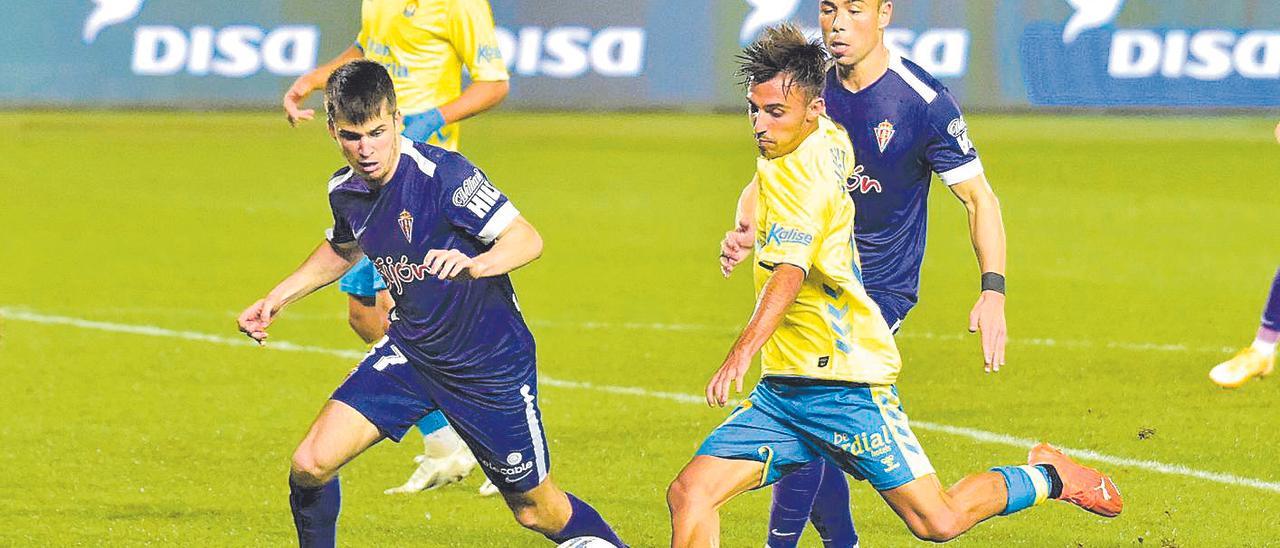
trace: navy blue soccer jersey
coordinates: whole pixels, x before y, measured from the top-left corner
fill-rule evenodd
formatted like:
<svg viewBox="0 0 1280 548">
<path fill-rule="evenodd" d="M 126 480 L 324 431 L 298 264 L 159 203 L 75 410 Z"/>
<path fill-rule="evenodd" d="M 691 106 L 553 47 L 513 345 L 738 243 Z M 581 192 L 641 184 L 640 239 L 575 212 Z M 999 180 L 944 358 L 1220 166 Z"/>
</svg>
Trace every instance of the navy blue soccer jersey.
<svg viewBox="0 0 1280 548">
<path fill-rule="evenodd" d="M 386 282 L 395 304 L 388 334 L 412 360 L 458 380 L 498 379 L 523 376 L 534 364 L 534 340 L 521 315 L 509 276 L 441 281 L 428 273 L 423 261 L 427 251 L 454 249 L 473 257 L 488 250 L 495 239 L 520 215 L 516 207 L 463 155 L 431 145 L 401 139 L 401 155 L 395 173 L 379 190 L 372 190 L 347 167 L 336 173 L 329 185 L 329 199 L 335 223 L 325 236 L 336 245 L 356 241 Z"/>
<path fill-rule="evenodd" d="M 926 241 L 927 199 L 932 173 L 937 173 L 945 184 L 954 185 L 984 172 L 958 105 L 946 87 L 913 62 L 891 53 L 887 72 L 880 79 L 856 93 L 844 88 L 834 68 L 829 74 L 824 94 L 828 116 L 846 128 L 855 151 L 856 167 L 846 186 L 856 205 L 855 232 L 866 290 L 881 304 L 890 296 L 904 301 L 899 317 L 917 301 L 920 272 Z"/>
</svg>

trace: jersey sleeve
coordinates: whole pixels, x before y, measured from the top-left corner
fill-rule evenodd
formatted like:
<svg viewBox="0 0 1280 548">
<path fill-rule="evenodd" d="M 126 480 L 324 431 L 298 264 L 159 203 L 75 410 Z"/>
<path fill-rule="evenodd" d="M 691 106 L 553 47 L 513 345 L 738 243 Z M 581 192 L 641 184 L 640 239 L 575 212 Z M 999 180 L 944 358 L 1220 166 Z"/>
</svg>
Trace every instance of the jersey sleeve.
<svg viewBox="0 0 1280 548">
<path fill-rule="evenodd" d="M 365 45 L 369 37 L 369 29 L 368 20 L 362 6 L 361 13 L 361 21 L 359 30 L 357 36 L 353 45 L 363 53 L 365 53 Z"/>
<path fill-rule="evenodd" d="M 498 45 L 492 13 L 487 0 L 456 0 L 450 5 L 449 24 L 450 41 L 467 69 L 472 81 L 505 81 L 510 79 Z"/>
<path fill-rule="evenodd" d="M 449 223 L 485 244 L 491 244 L 520 214 L 512 202 L 488 180 L 482 172 L 460 154 L 452 153 L 439 165 L 437 175 L 442 203 L 441 210 Z"/>
<path fill-rule="evenodd" d="M 824 221 L 829 212 L 829 195 L 832 188 L 839 188 L 838 183 L 827 180 L 835 174 L 828 162 L 794 162 L 794 163 L 769 166 L 771 173 L 761 173 L 759 204 L 763 204 L 762 217 L 757 220 L 763 230 L 756 254 L 757 259 L 762 266 L 769 269 L 783 263 L 799 267 L 807 273 L 813 263 L 821 244 L 818 240 Z"/>
<path fill-rule="evenodd" d="M 983 167 L 968 133 L 967 125 L 962 115 L 958 104 L 948 91 L 944 90 L 928 105 L 929 141 L 925 151 L 932 170 L 938 174 L 946 185 L 954 185 L 983 173 Z"/>
<path fill-rule="evenodd" d="M 339 210 L 338 201 L 335 196 L 331 195 L 330 198 L 331 209 L 334 221 L 332 227 L 326 229 L 325 234 L 326 240 L 334 244 L 345 244 L 355 241 L 355 237 L 352 229 L 346 219 Z"/>
</svg>

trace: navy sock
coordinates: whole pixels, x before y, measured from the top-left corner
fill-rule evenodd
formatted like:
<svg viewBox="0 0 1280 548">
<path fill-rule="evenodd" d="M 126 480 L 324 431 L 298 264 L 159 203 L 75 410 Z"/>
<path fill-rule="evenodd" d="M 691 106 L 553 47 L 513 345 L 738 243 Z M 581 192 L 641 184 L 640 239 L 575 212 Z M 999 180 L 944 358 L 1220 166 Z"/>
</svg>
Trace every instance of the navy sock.
<svg viewBox="0 0 1280 548">
<path fill-rule="evenodd" d="M 307 487 L 298 485 L 291 479 L 289 500 L 298 536 L 299 544 L 301 548 L 324 547 L 333 547 L 336 543 L 336 526 L 341 504 L 341 492 L 338 477 L 321 487 Z"/>
<path fill-rule="evenodd" d="M 819 533 L 826 548 L 850 548 L 858 544 L 858 538 L 850 510 L 850 493 L 846 476 L 840 468 L 830 462 L 823 460 L 824 466 L 822 477 L 815 496 L 810 515 L 816 529 Z"/>
<path fill-rule="evenodd" d="M 796 548 L 814 505 L 814 499 L 824 474 L 824 465 L 822 460 L 815 460 L 782 477 L 773 487 L 767 544 L 768 548 Z"/>
<path fill-rule="evenodd" d="M 600 538 L 620 547 L 627 546 L 617 535 L 594 508 L 570 493 L 566 493 L 571 506 L 571 515 L 565 526 L 559 533 L 552 535 L 546 535 L 549 540 L 558 543 L 562 543 L 577 537 L 592 536 Z"/>
<path fill-rule="evenodd" d="M 1262 327 L 1274 331 L 1280 331 L 1280 270 L 1277 270 L 1262 317 Z"/>
</svg>

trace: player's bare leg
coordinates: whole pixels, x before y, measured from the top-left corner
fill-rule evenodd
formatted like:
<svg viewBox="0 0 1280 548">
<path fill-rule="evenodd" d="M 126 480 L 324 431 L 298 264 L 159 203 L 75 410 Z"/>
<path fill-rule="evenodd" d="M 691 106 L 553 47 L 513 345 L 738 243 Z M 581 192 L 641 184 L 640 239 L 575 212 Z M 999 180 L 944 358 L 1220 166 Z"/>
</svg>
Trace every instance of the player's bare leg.
<svg viewBox="0 0 1280 548">
<path fill-rule="evenodd" d="M 340 467 L 381 439 L 383 435 L 365 417 L 346 404 L 335 400 L 328 400 L 293 454 L 290 479 L 300 485 L 312 487 L 322 485 L 335 478 Z"/>
<path fill-rule="evenodd" d="M 524 527 L 546 535 L 560 532 L 567 523 L 571 514 L 571 507 L 566 493 L 557 486 L 549 476 L 545 481 L 530 491 L 523 493 L 503 493 L 503 497 L 518 523 Z"/>
<path fill-rule="evenodd" d="M 1005 480 L 1000 473 L 988 472 L 965 477 L 949 490 L 944 491 L 936 475 L 930 474 L 916 479 L 900 487 L 881 492 L 882 496 L 890 506 L 904 521 L 913 535 L 923 540 L 940 542 L 952 539 L 982 521 L 998 514 L 1004 510 L 1008 496 Z"/>
<path fill-rule="evenodd" d="M 294 453 L 289 474 L 290 502 L 301 546 L 333 546 L 336 538 L 336 525 L 341 503 L 340 489 L 337 474 L 341 467 L 366 449 L 377 443 L 383 437 L 377 428 L 362 415 L 344 403 L 330 399 L 324 406 Z"/>
<path fill-rule="evenodd" d="M 389 313 L 394 303 L 392 298 L 387 290 L 378 290 L 374 297 L 369 297 L 352 294 L 348 294 L 348 315 L 349 325 L 366 344 L 372 344 L 385 335 L 389 321 Z"/>
<path fill-rule="evenodd" d="M 1028 508 L 1048 498 L 1059 499 L 1104 517 L 1113 517 L 1119 514 L 1123 506 L 1120 494 L 1111 479 L 1094 469 L 1080 465 L 1047 444 L 1039 444 L 1030 451 L 1028 466 L 1000 467 L 988 472 L 971 475 L 944 491 L 935 474 L 922 476 L 900 487 L 880 492 L 882 497 L 903 520 L 914 535 L 923 540 L 942 542 L 955 538 L 982 521 L 997 515 L 1006 515 Z"/>
<path fill-rule="evenodd" d="M 521 493 L 501 493 L 519 525 L 542 534 L 554 542 L 561 543 L 573 538 L 583 536 L 594 536 L 608 541 L 621 548 L 625 545 L 594 508 L 562 489 L 549 476 L 540 484 L 531 490 Z"/>
<path fill-rule="evenodd" d="M 720 536 L 719 508 L 734 497 L 760 484 L 765 465 L 761 462 L 699 455 L 694 457 L 677 476 L 668 489 L 667 498 L 672 521 L 672 548 L 701 547 L 719 547 Z"/>
</svg>

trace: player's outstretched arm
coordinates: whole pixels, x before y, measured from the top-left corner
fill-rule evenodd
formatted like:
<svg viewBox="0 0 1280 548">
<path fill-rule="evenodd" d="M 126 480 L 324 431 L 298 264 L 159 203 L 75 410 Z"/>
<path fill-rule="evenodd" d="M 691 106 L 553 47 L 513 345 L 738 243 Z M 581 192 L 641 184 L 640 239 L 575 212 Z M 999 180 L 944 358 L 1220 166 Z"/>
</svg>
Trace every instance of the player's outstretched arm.
<svg viewBox="0 0 1280 548">
<path fill-rule="evenodd" d="M 362 253 L 354 242 L 343 245 L 325 241 L 289 276 L 269 292 L 267 296 L 251 305 L 238 317 L 239 330 L 261 344 L 268 336 L 266 331 L 280 310 L 285 306 L 336 280 L 352 266 Z"/>
<path fill-rule="evenodd" d="M 314 109 L 302 109 L 301 105 L 312 92 L 323 87 L 333 71 L 346 62 L 363 57 L 363 52 L 353 44 L 329 62 L 297 78 L 285 94 L 282 101 L 288 122 L 292 125 L 296 125 L 300 121 L 311 120 L 314 116 Z"/>
<path fill-rule="evenodd" d="M 472 81 L 457 98 L 439 107 L 446 123 L 455 123 L 494 108 L 506 98 L 509 92 L 509 82 L 505 80 L 498 81 Z"/>
<path fill-rule="evenodd" d="M 799 267 L 781 262 L 775 266 L 773 273 L 766 282 L 751 318 L 720 367 L 707 385 L 706 390 L 707 403 L 713 407 L 726 405 L 730 395 L 730 383 L 734 384 L 734 392 L 743 392 L 743 380 L 753 357 L 777 328 L 787 308 L 797 299 L 806 272 Z"/>
<path fill-rule="evenodd" d="M 543 247 L 542 238 L 535 228 L 522 215 L 516 217 L 499 235 L 489 250 L 473 258 L 469 257 L 457 250 L 430 250 L 423 261 L 431 274 L 442 280 L 457 278 L 465 273 L 469 277 L 475 279 L 506 274 L 535 260 L 541 255 Z"/>
<path fill-rule="evenodd" d="M 755 178 L 744 188 L 739 198 L 735 215 L 735 228 L 727 233 L 721 244 L 721 254 L 719 258 L 722 275 L 726 277 L 730 276 L 735 267 L 749 256 L 754 244 L 754 226 L 756 207 L 758 196 L 758 180 Z"/>
<path fill-rule="evenodd" d="M 447 38 L 470 75 L 471 83 L 453 100 L 437 107 L 445 124 L 455 123 L 493 108 L 505 99 L 509 91 L 509 75 L 498 51 L 498 45 L 490 4 L 486 1 L 449 2 Z"/>
<path fill-rule="evenodd" d="M 499 104 L 507 95 L 509 88 L 508 81 L 474 81 L 454 100 L 428 111 L 404 117 L 404 135 L 414 141 L 426 141 L 448 124 L 455 123 L 490 109 Z"/>
<path fill-rule="evenodd" d="M 969 316 L 969 331 L 981 333 L 984 368 L 987 372 L 998 371 L 1005 363 L 1005 348 L 1007 340 L 1007 332 L 1005 314 L 1005 297 L 1003 284 L 1006 262 L 1006 239 L 999 202 L 984 175 L 980 174 L 950 187 L 967 209 L 971 239 L 981 271 L 984 276 L 983 289 Z"/>
</svg>

